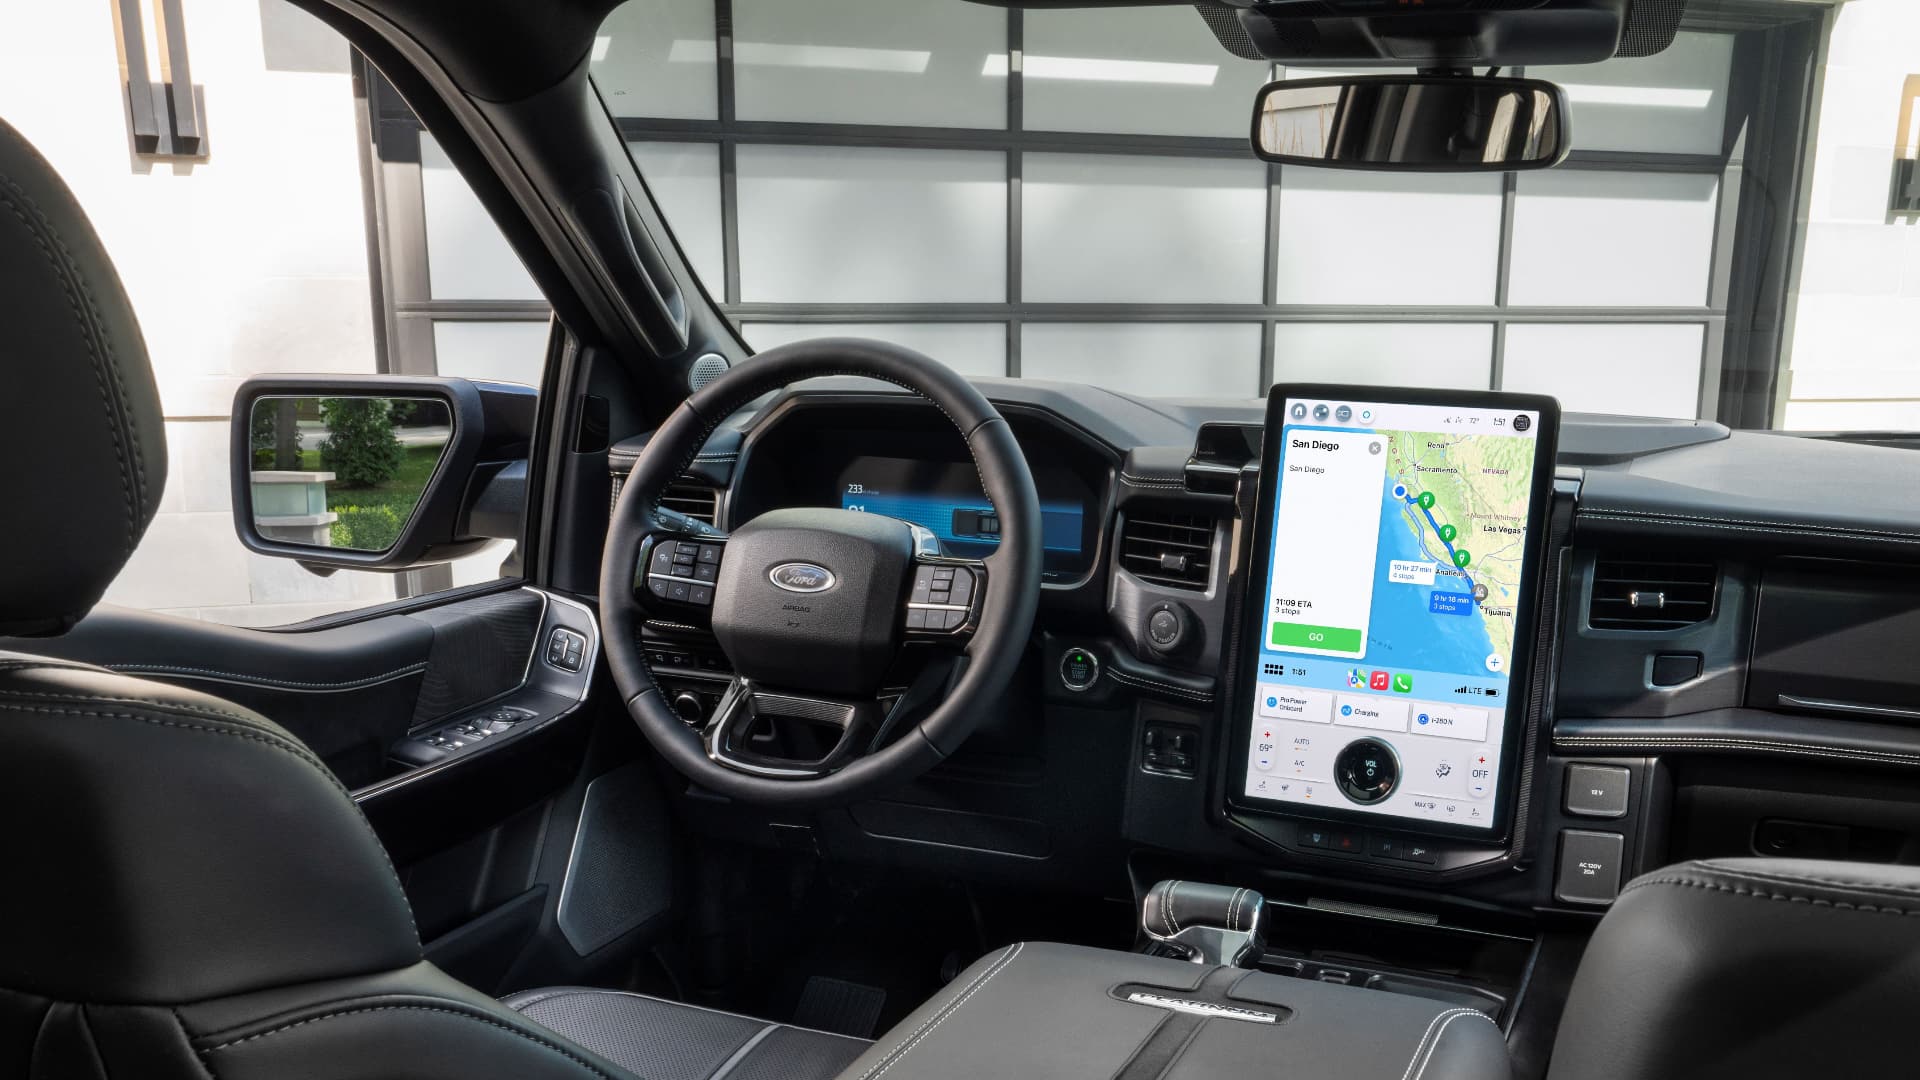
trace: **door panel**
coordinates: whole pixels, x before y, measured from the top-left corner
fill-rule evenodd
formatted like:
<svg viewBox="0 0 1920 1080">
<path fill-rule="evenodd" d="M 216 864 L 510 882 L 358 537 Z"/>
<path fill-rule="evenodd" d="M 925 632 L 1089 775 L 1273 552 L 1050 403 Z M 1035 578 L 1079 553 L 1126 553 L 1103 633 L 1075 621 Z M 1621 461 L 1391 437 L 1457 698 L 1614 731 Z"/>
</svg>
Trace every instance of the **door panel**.
<svg viewBox="0 0 1920 1080">
<path fill-rule="evenodd" d="M 424 678 L 412 712 L 412 727 L 426 725 L 515 689 L 525 681 L 545 606 L 545 594 L 531 589 L 519 589 L 411 613 L 405 618 L 430 627 L 431 637 Z"/>
<path fill-rule="evenodd" d="M 436 636 L 432 625 L 411 617 L 396 616 L 307 631 L 265 631 L 239 628 L 102 604 L 66 634 L 54 638 L 9 640 L 6 648 L 82 662 L 211 694 L 264 715 L 302 739 L 351 789 L 375 781 L 384 773 L 387 749 L 407 735 L 425 681 Z"/>
</svg>

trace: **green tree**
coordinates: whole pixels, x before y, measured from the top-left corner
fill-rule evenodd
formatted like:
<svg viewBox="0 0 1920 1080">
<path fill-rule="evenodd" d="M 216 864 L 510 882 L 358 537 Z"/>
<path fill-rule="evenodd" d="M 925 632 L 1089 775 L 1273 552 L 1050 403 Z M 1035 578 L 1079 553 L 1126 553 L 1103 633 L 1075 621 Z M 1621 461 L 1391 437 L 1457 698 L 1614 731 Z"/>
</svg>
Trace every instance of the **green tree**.
<svg viewBox="0 0 1920 1080">
<path fill-rule="evenodd" d="M 339 484 L 344 487 L 372 487 L 392 479 L 404 461 L 404 450 L 394 434 L 390 400 L 382 398 L 327 398 L 320 401 L 321 418 L 330 433 L 320 446 L 323 467 L 335 473 Z"/>
</svg>

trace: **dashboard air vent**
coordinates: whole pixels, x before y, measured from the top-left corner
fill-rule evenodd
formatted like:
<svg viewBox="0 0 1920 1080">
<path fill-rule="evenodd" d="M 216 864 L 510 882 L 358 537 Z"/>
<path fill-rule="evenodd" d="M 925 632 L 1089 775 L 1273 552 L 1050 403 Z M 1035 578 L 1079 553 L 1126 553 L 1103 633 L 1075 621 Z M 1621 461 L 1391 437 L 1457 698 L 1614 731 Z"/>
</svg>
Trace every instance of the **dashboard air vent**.
<svg viewBox="0 0 1920 1080">
<path fill-rule="evenodd" d="M 1204 515 L 1164 513 L 1151 516 L 1131 515 L 1125 520 L 1120 539 L 1121 566 L 1136 577 L 1160 585 L 1193 590 L 1205 590 L 1210 576 L 1214 519 Z"/>
<path fill-rule="evenodd" d="M 711 525 L 715 524 L 718 494 L 714 489 L 687 483 L 678 483 L 669 486 L 661 498 L 661 506 Z"/>
<path fill-rule="evenodd" d="M 1651 561 L 1601 557 L 1597 560 L 1588 622 L 1592 628 L 1622 630 L 1673 630 L 1701 622 L 1712 616 L 1718 573 L 1716 565 L 1708 563 Z"/>
</svg>

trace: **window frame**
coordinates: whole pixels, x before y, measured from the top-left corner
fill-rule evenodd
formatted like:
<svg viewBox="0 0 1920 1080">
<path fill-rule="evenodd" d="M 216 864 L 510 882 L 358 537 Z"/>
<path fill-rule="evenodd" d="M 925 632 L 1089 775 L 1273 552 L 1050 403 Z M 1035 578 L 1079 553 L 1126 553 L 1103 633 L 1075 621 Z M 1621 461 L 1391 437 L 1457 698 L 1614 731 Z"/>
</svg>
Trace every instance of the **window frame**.
<svg viewBox="0 0 1920 1080">
<path fill-rule="evenodd" d="M 614 118 L 624 142 L 711 143 L 719 156 L 723 276 L 714 305 L 744 337 L 752 324 L 992 323 L 1005 327 L 1006 377 L 1022 377 L 1022 329 L 1028 324 L 1257 323 L 1261 334 L 1254 397 L 1276 381 L 1274 344 L 1278 326 L 1291 323 L 1473 323 L 1494 327 L 1487 389 L 1500 390 L 1510 325 L 1681 324 L 1703 327 L 1696 415 L 1749 427 L 1769 427 L 1784 349 L 1780 325 L 1756 321 L 1756 314 L 1785 305 L 1784 280 L 1736 263 L 1744 246 L 1791 234 L 1800 185 L 1796 180 L 1764 200 L 1756 184 L 1781 178 L 1783 160 L 1798 165 L 1805 148 L 1792 136 L 1811 109 L 1811 85 L 1776 78 L 1805 39 L 1821 40 L 1825 25 L 1819 11 L 1774 11 L 1743 5 L 1688 17 L 1681 30 L 1734 36 L 1721 151 L 1712 154 L 1576 149 L 1561 169 L 1628 174 L 1682 173 L 1716 178 L 1707 297 L 1698 305 L 1519 305 L 1511 302 L 1515 208 L 1522 178 L 1503 173 L 1495 295 L 1488 305 L 1439 305 L 1279 303 L 1275 277 L 1283 165 L 1267 164 L 1260 303 L 1118 303 L 1029 301 L 1023 296 L 1023 167 L 1027 153 L 1247 159 L 1244 139 L 1203 136 L 1035 131 L 1023 124 L 1023 74 L 1015 64 L 1007 76 L 1007 122 L 1004 129 L 739 120 L 735 111 L 734 0 L 713 0 L 718 114 L 716 119 Z M 738 149 L 744 145 L 974 150 L 1004 154 L 1007 180 L 1005 297 L 996 303 L 829 303 L 744 301 L 741 294 Z M 1005 12 L 1008 55 L 1023 53 L 1025 13 L 1012 7 Z M 1730 340 L 1743 352 L 1729 363 Z"/>
</svg>

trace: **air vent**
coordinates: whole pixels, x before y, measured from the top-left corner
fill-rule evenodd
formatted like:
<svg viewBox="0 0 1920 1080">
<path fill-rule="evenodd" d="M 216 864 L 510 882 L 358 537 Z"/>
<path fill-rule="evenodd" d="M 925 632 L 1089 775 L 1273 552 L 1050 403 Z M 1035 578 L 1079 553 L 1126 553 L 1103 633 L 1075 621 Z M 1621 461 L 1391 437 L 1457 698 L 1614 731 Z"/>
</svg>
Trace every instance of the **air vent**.
<svg viewBox="0 0 1920 1080">
<path fill-rule="evenodd" d="M 685 483 L 680 483 L 669 486 L 661 498 L 661 506 L 711 525 L 715 524 L 718 493 L 711 488 Z"/>
<path fill-rule="evenodd" d="M 1623 630 L 1673 630 L 1701 622 L 1712 616 L 1718 573 L 1717 567 L 1710 563 L 1671 562 L 1600 558 L 1596 563 L 1588 623 L 1592 628 Z"/>
<path fill-rule="evenodd" d="M 1129 516 L 1123 525 L 1120 543 L 1121 566 L 1136 577 L 1156 584 L 1191 590 L 1204 590 L 1209 583 L 1214 525 L 1212 517 L 1187 514 L 1163 514 L 1152 516 Z"/>
</svg>

